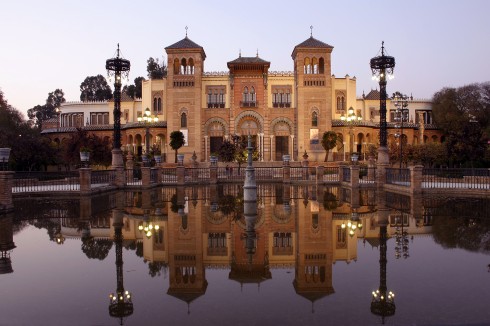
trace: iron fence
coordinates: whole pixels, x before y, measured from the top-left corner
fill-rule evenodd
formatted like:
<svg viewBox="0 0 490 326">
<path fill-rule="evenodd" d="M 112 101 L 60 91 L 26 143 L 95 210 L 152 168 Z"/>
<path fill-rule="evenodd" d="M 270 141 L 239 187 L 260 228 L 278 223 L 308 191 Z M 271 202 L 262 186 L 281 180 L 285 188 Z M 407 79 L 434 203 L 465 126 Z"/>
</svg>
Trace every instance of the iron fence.
<svg viewBox="0 0 490 326">
<path fill-rule="evenodd" d="M 323 182 L 339 182 L 339 167 L 325 167 L 324 170 Z"/>
<path fill-rule="evenodd" d="M 80 191 L 80 179 L 78 171 L 52 172 L 41 172 L 37 171 L 21 172 L 14 172 L 12 193 L 33 192 L 67 191 Z"/>
<path fill-rule="evenodd" d="M 477 189 L 490 189 L 490 170 L 486 169 L 458 169 L 454 168 L 438 169 L 425 168 L 422 173 L 423 174 L 422 185 L 423 188 L 454 188 Z"/>
<path fill-rule="evenodd" d="M 141 181 L 142 176 L 141 169 L 139 168 L 132 168 L 134 169 L 129 169 L 125 170 L 126 185 L 142 185 L 142 179 Z"/>
<path fill-rule="evenodd" d="M 161 171 L 162 183 L 177 183 L 177 179 L 176 168 L 161 168 Z"/>
<path fill-rule="evenodd" d="M 386 168 L 386 183 L 395 185 L 411 187 L 410 174 L 410 170 L 405 168 L 399 169 L 401 168 Z"/>
<path fill-rule="evenodd" d="M 206 182 L 210 180 L 210 169 L 208 168 L 187 168 L 186 167 L 184 176 L 186 184 L 187 183 L 199 183 Z"/>
<path fill-rule="evenodd" d="M 342 182 L 345 182 L 350 183 L 351 181 L 351 172 L 350 167 L 341 167 L 342 169 Z"/>
<path fill-rule="evenodd" d="M 115 182 L 116 175 L 115 174 L 115 170 L 95 170 L 91 172 L 91 188 L 95 188 L 105 186 L 113 185 Z"/>
<path fill-rule="evenodd" d="M 376 180 L 376 167 L 360 166 L 359 175 L 359 182 L 362 183 L 374 183 Z"/>
</svg>

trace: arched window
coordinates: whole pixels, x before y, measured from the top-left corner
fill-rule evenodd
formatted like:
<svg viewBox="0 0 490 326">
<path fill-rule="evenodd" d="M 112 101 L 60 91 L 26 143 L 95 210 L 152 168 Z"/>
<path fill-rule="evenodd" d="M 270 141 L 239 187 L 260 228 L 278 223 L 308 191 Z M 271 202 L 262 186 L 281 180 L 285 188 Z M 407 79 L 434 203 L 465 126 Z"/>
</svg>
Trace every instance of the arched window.
<svg viewBox="0 0 490 326">
<path fill-rule="evenodd" d="M 192 58 L 189 59 L 188 74 L 194 74 L 194 62 Z"/>
<path fill-rule="evenodd" d="M 181 116 L 181 127 L 183 128 L 187 128 L 187 115 L 186 113 L 182 113 Z"/>
<path fill-rule="evenodd" d="M 162 112 L 162 107 L 161 98 L 158 98 L 157 101 L 157 111 L 160 115 Z"/>
<path fill-rule="evenodd" d="M 307 56 L 307 58 L 305 58 L 304 65 L 304 73 L 307 74 L 311 74 L 311 65 L 310 60 Z"/>
<path fill-rule="evenodd" d="M 256 96 L 254 87 L 251 87 L 250 96 L 251 97 L 250 100 L 251 102 L 255 102 L 256 100 Z"/>
<path fill-rule="evenodd" d="M 317 127 L 318 125 L 318 115 L 316 111 L 313 111 L 312 114 L 312 120 L 311 122 L 313 127 Z"/>
<path fill-rule="evenodd" d="M 156 112 L 157 112 L 158 104 L 158 100 L 155 96 L 153 103 L 153 111 Z"/>
<path fill-rule="evenodd" d="M 181 74 L 186 74 L 187 68 L 187 62 L 185 58 L 184 57 L 181 61 Z"/>
<path fill-rule="evenodd" d="M 312 73 L 314 74 L 318 74 L 318 62 L 317 58 L 314 57 L 312 60 Z"/>
<path fill-rule="evenodd" d="M 319 74 L 324 74 L 324 59 L 322 56 L 319 60 Z"/>
<path fill-rule="evenodd" d="M 249 92 L 248 87 L 245 87 L 243 91 L 243 102 L 247 103 L 249 100 Z"/>
</svg>

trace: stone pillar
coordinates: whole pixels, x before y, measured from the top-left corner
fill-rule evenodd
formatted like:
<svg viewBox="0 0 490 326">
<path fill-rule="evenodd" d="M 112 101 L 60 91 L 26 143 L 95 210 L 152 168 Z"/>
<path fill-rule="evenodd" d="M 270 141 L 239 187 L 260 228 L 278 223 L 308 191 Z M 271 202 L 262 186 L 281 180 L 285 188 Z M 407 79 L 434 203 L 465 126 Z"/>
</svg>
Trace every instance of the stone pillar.
<svg viewBox="0 0 490 326">
<path fill-rule="evenodd" d="M 357 190 L 359 187 L 359 174 L 360 170 L 359 165 L 351 165 L 350 168 L 351 174 L 351 178 L 350 183 L 352 188 L 356 188 L 356 190 L 352 189 L 352 192 L 359 191 Z"/>
<path fill-rule="evenodd" d="M 412 194 L 421 194 L 422 192 L 423 171 L 423 166 L 421 165 L 417 165 L 409 168 L 410 170 L 410 174 L 411 190 Z"/>
<path fill-rule="evenodd" d="M 86 194 L 91 192 L 91 171 L 93 171 L 89 168 L 81 168 L 79 169 L 80 189 L 80 193 L 82 194 Z"/>
<path fill-rule="evenodd" d="M 204 136 L 204 161 L 207 162 L 208 160 L 208 136 L 206 136 L 208 135 Z"/>
<path fill-rule="evenodd" d="M 377 188 L 379 189 L 383 188 L 386 183 L 386 170 L 389 166 L 389 158 L 388 149 L 385 147 L 379 147 L 378 150 L 378 159 L 376 173 L 376 180 Z"/>
<path fill-rule="evenodd" d="M 179 185 L 184 185 L 185 181 L 185 166 L 181 165 L 179 165 L 176 167 L 177 183 Z"/>
<path fill-rule="evenodd" d="M 324 166 L 320 166 L 320 165 L 316 167 L 316 183 L 319 184 L 323 184 L 324 170 Z"/>
<path fill-rule="evenodd" d="M 211 184 L 215 184 L 218 182 L 218 178 L 217 169 L 218 169 L 217 162 L 217 158 L 213 157 L 212 158 L 210 162 L 210 182 Z"/>
<path fill-rule="evenodd" d="M 145 188 L 150 186 L 151 184 L 151 168 L 149 167 L 141 167 L 141 171 L 142 187 Z"/>
<path fill-rule="evenodd" d="M 290 135 L 291 140 L 290 151 L 290 160 L 293 161 L 294 161 L 294 135 Z"/>
<path fill-rule="evenodd" d="M 13 178 L 14 172 L 10 171 L 0 171 L 0 213 L 4 213 L 13 210 L 12 190 L 13 184 Z"/>
<path fill-rule="evenodd" d="M 274 155 L 273 146 L 273 139 L 274 135 L 270 135 L 270 161 L 273 161 L 274 156 L 272 155 Z"/>
<path fill-rule="evenodd" d="M 341 184 L 343 181 L 343 169 L 345 166 L 345 164 L 344 163 L 340 163 L 338 168 L 339 170 L 338 174 L 339 180 L 338 180 Z"/>
<path fill-rule="evenodd" d="M 115 169 L 115 186 L 119 187 L 117 188 L 122 188 L 126 186 L 126 173 L 124 168 L 119 168 L 119 167 Z M 132 169 L 129 170 L 132 171 Z"/>
<path fill-rule="evenodd" d="M 290 175 L 290 156 L 288 155 L 283 155 L 283 183 L 290 183 L 291 180 Z"/>
</svg>

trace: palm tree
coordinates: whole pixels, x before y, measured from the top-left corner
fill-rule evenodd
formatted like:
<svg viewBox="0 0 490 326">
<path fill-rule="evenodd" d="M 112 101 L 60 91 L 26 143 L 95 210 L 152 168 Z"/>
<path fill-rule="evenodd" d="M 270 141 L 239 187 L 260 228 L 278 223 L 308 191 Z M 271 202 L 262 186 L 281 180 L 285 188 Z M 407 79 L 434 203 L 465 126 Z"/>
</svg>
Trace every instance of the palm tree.
<svg viewBox="0 0 490 326">
<path fill-rule="evenodd" d="M 170 146 L 174 151 L 175 149 L 175 163 L 177 163 L 177 161 L 178 149 L 179 149 L 185 144 L 185 140 L 184 135 L 181 131 L 173 131 L 170 135 Z"/>
<path fill-rule="evenodd" d="M 337 144 L 338 140 L 338 136 L 335 132 L 331 131 L 325 131 L 323 135 L 321 143 L 323 148 L 325 149 L 326 153 L 325 157 L 324 162 L 328 162 L 328 155 L 330 150 L 334 148 Z"/>
</svg>

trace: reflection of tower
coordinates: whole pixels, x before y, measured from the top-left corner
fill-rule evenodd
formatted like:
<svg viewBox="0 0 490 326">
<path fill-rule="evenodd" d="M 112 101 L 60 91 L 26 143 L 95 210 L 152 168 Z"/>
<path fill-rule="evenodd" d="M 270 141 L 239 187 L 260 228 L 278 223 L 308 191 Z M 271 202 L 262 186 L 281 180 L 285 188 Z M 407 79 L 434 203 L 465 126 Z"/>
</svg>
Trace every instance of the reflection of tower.
<svg viewBox="0 0 490 326">
<path fill-rule="evenodd" d="M 334 293 L 332 282 L 333 242 L 332 237 L 332 219 L 331 212 L 324 210 L 320 210 L 320 206 L 317 201 L 306 201 L 306 205 L 298 205 L 298 216 L 302 216 L 297 221 L 297 234 L 296 263 L 295 278 L 293 283 L 296 293 L 304 297 L 312 302 L 312 312 L 314 312 L 313 305 L 315 301 L 328 295 Z"/>
<path fill-rule="evenodd" d="M 380 281 L 379 288 L 375 291 L 372 292 L 371 312 L 374 314 L 382 317 L 382 322 L 384 325 L 385 317 L 394 316 L 396 308 L 394 300 L 394 296 L 393 292 L 387 290 L 387 268 L 386 270 L 387 262 L 387 229 L 388 221 L 386 216 L 388 212 L 382 199 L 381 199 L 378 208 L 378 214 L 380 229 L 379 239 L 380 245 L 380 257 L 379 261 L 380 267 Z M 383 198 L 385 194 L 380 194 L 380 198 Z"/>
<path fill-rule="evenodd" d="M 0 274 L 13 273 L 13 270 L 10 256 L 10 252 L 16 247 L 13 241 L 13 234 L 12 219 L 13 219 L 11 214 L 9 214 L 0 216 Z"/>
<path fill-rule="evenodd" d="M 244 208 L 245 232 L 241 234 L 239 239 L 245 242 L 245 248 L 244 252 L 241 241 L 235 241 L 239 244 L 234 246 L 232 254 L 231 270 L 228 277 L 241 283 L 254 283 L 259 284 L 263 281 L 271 278 L 269 263 L 268 252 L 264 250 L 265 246 L 258 246 L 259 238 L 255 229 L 255 224 L 257 220 L 257 189 L 255 177 L 255 171 L 252 162 L 252 153 L 251 138 L 249 134 L 248 139 L 248 162 L 246 170 L 246 174 L 244 184 Z"/>
<path fill-rule="evenodd" d="M 189 309 L 190 303 L 205 293 L 208 285 L 205 275 L 203 260 L 202 222 L 197 217 L 193 204 L 189 206 L 183 187 L 178 187 L 176 197 L 176 206 L 169 215 L 168 222 L 168 233 L 169 239 L 168 244 L 169 260 L 169 287 L 166 293 L 187 303 Z"/>
<path fill-rule="evenodd" d="M 122 211 L 118 209 L 114 209 L 114 220 L 113 224 L 114 230 L 114 239 L 116 255 L 116 264 L 117 286 L 116 293 L 111 293 L 110 296 L 109 313 L 111 317 L 115 317 L 120 319 L 120 325 L 123 325 L 123 318 L 127 317 L 133 314 L 133 305 L 130 292 L 124 290 L 123 273 L 123 267 L 122 246 L 123 240 L 122 229 L 123 225 L 122 216 Z"/>
</svg>

